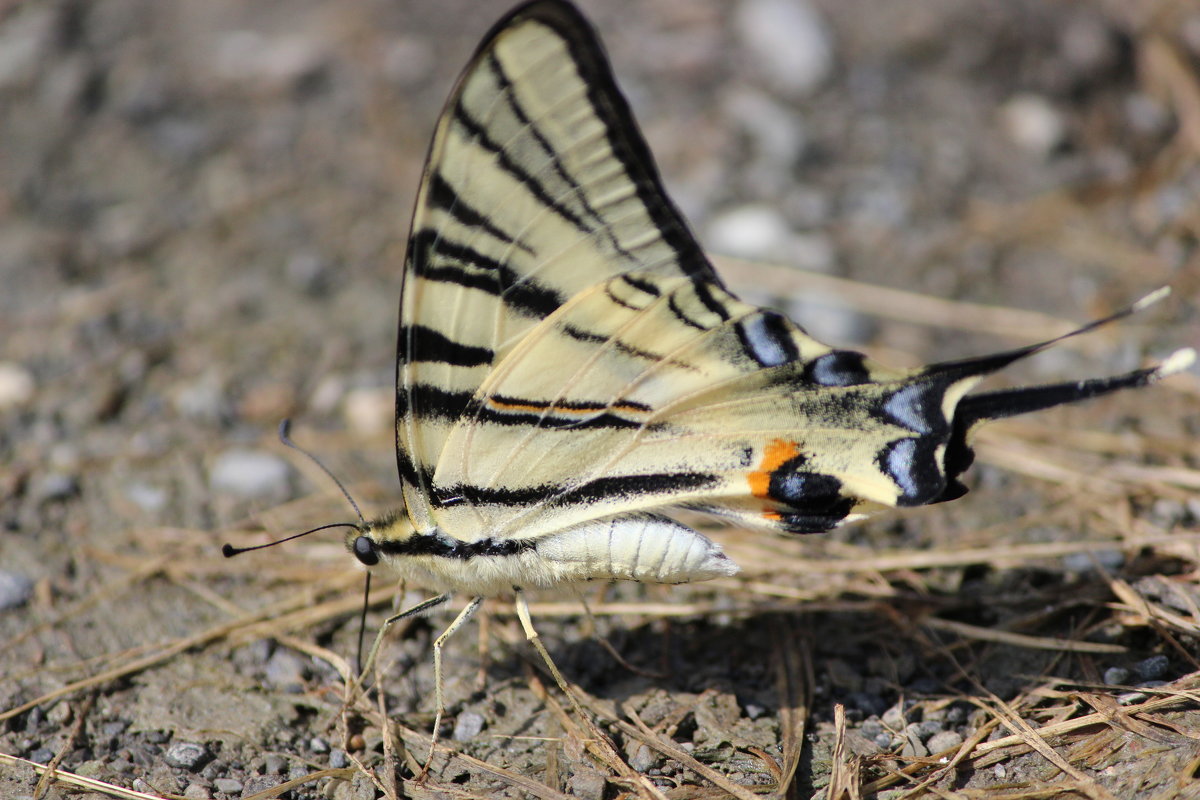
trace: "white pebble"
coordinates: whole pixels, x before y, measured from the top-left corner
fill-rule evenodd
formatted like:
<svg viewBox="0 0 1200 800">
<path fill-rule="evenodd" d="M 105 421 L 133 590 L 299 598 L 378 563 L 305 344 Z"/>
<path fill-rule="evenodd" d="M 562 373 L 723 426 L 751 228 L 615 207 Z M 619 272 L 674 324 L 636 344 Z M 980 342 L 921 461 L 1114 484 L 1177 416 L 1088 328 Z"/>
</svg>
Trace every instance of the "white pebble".
<svg viewBox="0 0 1200 800">
<path fill-rule="evenodd" d="M 350 429 L 356 433 L 373 435 L 391 430 L 395 420 L 395 397 L 393 388 L 357 388 L 346 393 L 343 403 L 343 418 Z"/>
<path fill-rule="evenodd" d="M 34 378 L 31 372 L 22 365 L 14 362 L 0 362 L 0 411 L 23 406 L 30 402 L 33 398 L 36 387 Z"/>
<path fill-rule="evenodd" d="M 784 257 L 793 235 L 786 221 L 778 211 L 766 205 L 746 205 L 725 212 L 714 218 L 707 227 L 707 241 L 713 251 L 747 259 L 778 259 Z"/>
<path fill-rule="evenodd" d="M 745 48 L 771 86 L 791 96 L 803 96 L 813 91 L 831 73 L 833 62 L 833 41 L 827 25 L 814 7 L 804 0 L 749 0 L 740 5 L 736 14 L 735 25 Z"/>
<path fill-rule="evenodd" d="M 226 451 L 218 456 L 211 467 L 209 477 L 213 489 L 228 491 L 245 497 L 273 496 L 287 494 L 289 465 L 280 458 L 269 452 L 235 449 Z"/>
<path fill-rule="evenodd" d="M 1067 131 L 1064 117 L 1044 97 L 1030 94 L 1019 94 L 1010 99 L 1001 109 L 1001 121 L 1009 137 L 1019 146 L 1032 153 L 1046 157 L 1065 140 Z"/>
<path fill-rule="evenodd" d="M 0 570 L 0 611 L 19 607 L 27 603 L 33 593 L 34 583 L 29 577 L 21 573 L 5 570 Z"/>
<path fill-rule="evenodd" d="M 485 722 L 484 717 L 477 712 L 465 711 L 458 716 L 454 728 L 453 739 L 462 742 L 469 741 L 477 736 L 482 732 Z"/>
</svg>

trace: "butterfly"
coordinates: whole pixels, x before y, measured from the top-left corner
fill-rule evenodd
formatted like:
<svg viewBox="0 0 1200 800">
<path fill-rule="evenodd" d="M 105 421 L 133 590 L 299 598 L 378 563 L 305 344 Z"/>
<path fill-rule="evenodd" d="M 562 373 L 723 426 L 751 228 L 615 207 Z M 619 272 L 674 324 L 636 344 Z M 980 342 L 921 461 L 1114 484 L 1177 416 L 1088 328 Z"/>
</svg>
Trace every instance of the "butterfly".
<svg viewBox="0 0 1200 800">
<path fill-rule="evenodd" d="M 972 464 L 971 436 L 988 421 L 1152 383 L 1191 364 L 1193 351 L 1181 349 L 1162 364 L 1115 377 L 978 393 L 971 391 L 981 379 L 1059 340 L 907 371 L 883 367 L 857 352 L 829 347 L 782 314 L 741 301 L 725 286 L 668 194 L 593 28 L 564 0 L 537 0 L 514 9 L 489 31 L 461 76 L 437 123 L 416 202 L 403 274 L 396 369 L 396 448 L 403 507 L 350 529 L 345 545 L 361 564 L 441 593 L 395 618 L 427 610 L 460 593 L 472 599 L 433 648 L 441 720 L 441 645 L 490 596 L 513 593 L 528 637 L 536 642 L 522 590 L 575 584 L 592 579 L 680 583 L 733 575 L 739 568 L 712 539 L 670 515 L 683 508 L 784 535 L 823 532 L 883 509 L 945 502 L 967 492 L 959 477 Z M 1074 336 L 1138 310 L 1166 293 L 1162 290 L 1132 307 L 1067 335 Z"/>
</svg>

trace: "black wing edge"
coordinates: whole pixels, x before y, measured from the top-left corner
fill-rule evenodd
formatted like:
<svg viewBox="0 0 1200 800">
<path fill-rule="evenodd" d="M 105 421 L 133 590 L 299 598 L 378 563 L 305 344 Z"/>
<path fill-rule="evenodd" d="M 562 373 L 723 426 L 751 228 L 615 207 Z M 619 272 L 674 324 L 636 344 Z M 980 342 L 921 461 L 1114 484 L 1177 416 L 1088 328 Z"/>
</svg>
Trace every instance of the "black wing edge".
<svg viewBox="0 0 1200 800">
<path fill-rule="evenodd" d="M 957 404 L 943 461 L 946 480 L 943 492 L 927 502 L 935 503 L 958 499 L 968 490 L 957 478 L 973 463 L 974 455 L 969 443 L 972 436 L 979 427 L 991 421 L 1103 396 L 1125 389 L 1144 387 L 1188 368 L 1195 361 L 1196 353 L 1192 348 L 1183 348 L 1174 352 L 1159 364 L 1110 377 L 1000 390 L 966 396 Z M 1089 323 L 1062 336 L 1032 345 L 983 357 L 932 365 L 924 373 L 934 379 L 961 378 L 992 373 L 1016 361 L 1034 354 L 1066 339 L 1086 333 L 1135 313 L 1168 296 L 1171 289 L 1164 287 L 1112 315 Z"/>
<path fill-rule="evenodd" d="M 711 282 L 724 287 L 687 222 L 665 189 L 657 165 L 624 95 L 617 85 L 607 53 L 594 27 L 573 4 L 564 0 L 535 0 L 516 6 L 492 26 L 479 45 L 469 64 L 473 65 L 491 48 L 493 41 L 508 28 L 528 20 L 537 21 L 552 29 L 563 39 L 589 90 L 588 99 L 607 128 L 607 137 L 613 152 L 631 177 L 641 200 L 666 242 L 677 254 L 680 267 L 690 278 Z"/>
</svg>

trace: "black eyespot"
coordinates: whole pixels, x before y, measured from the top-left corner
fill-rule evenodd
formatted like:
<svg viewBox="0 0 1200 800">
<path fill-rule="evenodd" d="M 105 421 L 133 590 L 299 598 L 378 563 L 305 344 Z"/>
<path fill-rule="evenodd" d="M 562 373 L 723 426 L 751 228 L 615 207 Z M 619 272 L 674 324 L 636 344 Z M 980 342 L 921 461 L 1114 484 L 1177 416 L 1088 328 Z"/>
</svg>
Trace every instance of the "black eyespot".
<svg viewBox="0 0 1200 800">
<path fill-rule="evenodd" d="M 379 563 L 379 548 L 375 541 L 365 535 L 361 535 L 355 539 L 353 547 L 353 552 L 356 558 L 363 564 L 367 566 L 373 566 Z"/>
</svg>

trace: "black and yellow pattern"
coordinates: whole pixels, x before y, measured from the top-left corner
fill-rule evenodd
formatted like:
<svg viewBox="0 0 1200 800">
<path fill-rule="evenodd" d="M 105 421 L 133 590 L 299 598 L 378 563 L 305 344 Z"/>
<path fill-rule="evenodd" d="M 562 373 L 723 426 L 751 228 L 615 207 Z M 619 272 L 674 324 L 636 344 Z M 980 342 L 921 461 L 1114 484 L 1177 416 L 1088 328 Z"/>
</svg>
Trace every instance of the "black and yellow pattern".
<svg viewBox="0 0 1200 800">
<path fill-rule="evenodd" d="M 954 499 L 966 490 L 956 479 L 971 463 L 970 433 L 986 421 L 1152 382 L 1191 363 L 1191 351 L 1181 351 L 1163 365 L 1114 378 L 970 395 L 979 379 L 1051 343 L 906 372 L 883 368 L 854 352 L 831 349 L 782 315 L 741 302 L 726 290 L 668 196 L 593 30 L 572 6 L 558 0 L 541 0 L 516 9 L 490 31 L 461 78 L 437 125 L 414 215 L 401 301 L 397 379 L 397 451 L 405 508 L 352 533 L 346 542 L 364 564 L 380 564 L 436 589 L 482 595 L 601 577 L 682 583 L 737 571 L 709 539 L 661 514 L 673 508 L 695 509 L 784 533 L 819 532 L 885 507 L 920 505 Z"/>
</svg>

